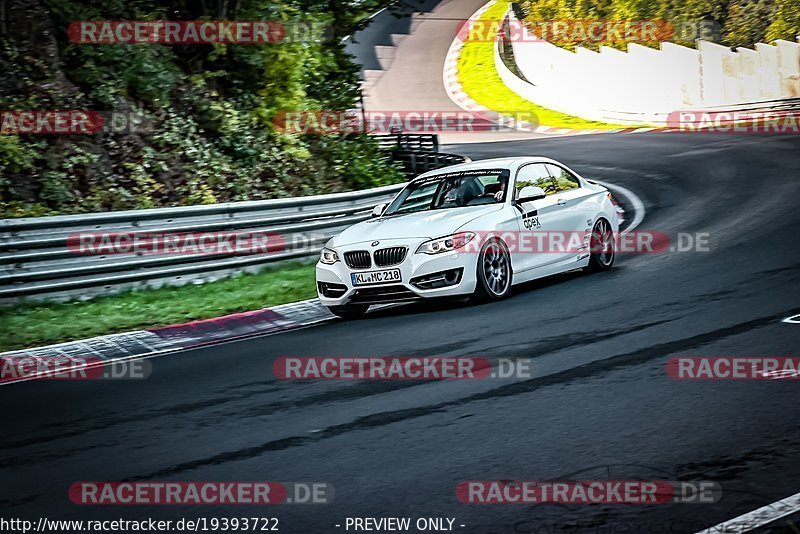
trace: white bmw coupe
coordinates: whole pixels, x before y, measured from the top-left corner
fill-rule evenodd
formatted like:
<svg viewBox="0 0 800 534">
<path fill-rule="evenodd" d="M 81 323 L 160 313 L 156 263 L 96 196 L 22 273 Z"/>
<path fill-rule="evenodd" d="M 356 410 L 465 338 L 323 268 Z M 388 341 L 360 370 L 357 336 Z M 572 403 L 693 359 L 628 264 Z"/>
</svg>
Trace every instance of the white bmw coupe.
<svg viewBox="0 0 800 534">
<path fill-rule="evenodd" d="M 437 297 L 467 295 L 481 301 L 500 299 L 508 295 L 512 285 L 579 268 L 591 271 L 609 270 L 613 265 L 619 220 L 616 204 L 606 188 L 583 178 L 563 164 L 544 157 L 515 157 L 481 160 L 430 171 L 409 182 L 390 203 L 375 206 L 372 219 L 353 225 L 328 241 L 316 266 L 316 280 L 319 299 L 333 314 L 347 318 L 362 316 L 372 304 L 401 302 Z"/>
</svg>

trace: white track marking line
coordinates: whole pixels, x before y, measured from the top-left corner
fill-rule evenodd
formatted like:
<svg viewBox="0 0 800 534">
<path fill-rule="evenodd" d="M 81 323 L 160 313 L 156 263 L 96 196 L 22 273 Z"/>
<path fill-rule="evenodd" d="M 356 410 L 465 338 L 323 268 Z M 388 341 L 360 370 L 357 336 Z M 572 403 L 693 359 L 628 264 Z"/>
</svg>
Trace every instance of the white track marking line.
<svg viewBox="0 0 800 534">
<path fill-rule="evenodd" d="M 785 323 L 796 324 L 800 324 L 800 314 L 798 314 L 784 319 L 781 321 Z"/>
<path fill-rule="evenodd" d="M 614 184 L 609 183 L 596 180 L 591 180 L 611 190 L 615 191 L 624 196 L 629 200 L 634 212 L 634 219 L 626 229 L 622 233 L 623 235 L 634 230 L 645 219 L 646 210 L 643 202 L 637 195 L 627 188 Z"/>
<path fill-rule="evenodd" d="M 791 496 L 750 512 L 696 533 L 697 534 L 740 533 L 746 533 L 787 516 L 793 513 L 800 511 L 800 493 Z"/>
</svg>

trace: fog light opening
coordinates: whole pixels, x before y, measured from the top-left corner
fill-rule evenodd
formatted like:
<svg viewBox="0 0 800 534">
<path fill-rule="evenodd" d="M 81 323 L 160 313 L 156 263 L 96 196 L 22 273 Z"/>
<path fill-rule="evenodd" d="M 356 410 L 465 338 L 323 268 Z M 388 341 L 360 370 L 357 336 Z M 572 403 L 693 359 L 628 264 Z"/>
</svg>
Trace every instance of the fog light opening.
<svg viewBox="0 0 800 534">
<path fill-rule="evenodd" d="M 417 277 L 411 280 L 411 284 L 416 287 L 424 290 L 441 288 L 453 286 L 459 284 L 462 278 L 463 272 L 463 268 L 458 268 Z"/>
<path fill-rule="evenodd" d="M 347 290 L 347 286 L 340 284 L 331 283 L 327 282 L 318 282 L 318 290 L 321 295 L 327 298 L 338 298 L 344 295 Z"/>
</svg>

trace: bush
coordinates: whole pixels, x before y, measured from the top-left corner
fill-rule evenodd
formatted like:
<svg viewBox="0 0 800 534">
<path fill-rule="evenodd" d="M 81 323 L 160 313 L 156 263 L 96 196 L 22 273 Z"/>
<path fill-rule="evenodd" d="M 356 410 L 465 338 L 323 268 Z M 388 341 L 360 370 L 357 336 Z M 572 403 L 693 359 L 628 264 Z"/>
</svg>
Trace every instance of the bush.
<svg viewBox="0 0 800 534">
<path fill-rule="evenodd" d="M 795 40 L 800 33 L 800 0 L 523 0 L 521 4 L 528 20 L 532 22 L 542 20 L 572 20 L 589 19 L 634 20 L 656 19 L 670 22 L 676 31 L 663 39 L 687 46 L 694 46 L 695 38 L 699 37 L 726 45 L 751 47 L 757 42 L 771 42 L 777 39 Z M 600 43 L 588 41 L 583 43 L 564 43 L 563 47 L 573 49 L 577 46 L 597 49 L 600 44 L 625 49 L 626 44 L 616 42 Z M 648 46 L 658 47 L 658 43 L 645 43 Z M 692 28 L 699 31 L 680 31 Z"/>
<path fill-rule="evenodd" d="M 11 77 L 0 84 L 0 109 L 84 109 L 141 113 L 153 123 L 152 133 L 102 134 L 82 136 L 0 136 L 0 195 L 3 217 L 129 209 L 248 200 L 359 189 L 403 180 L 374 142 L 364 137 L 311 137 L 285 135 L 272 129 L 271 118 L 278 112 L 290 110 L 348 109 L 354 107 L 359 97 L 357 69 L 345 53 L 340 37 L 364 25 L 366 15 L 388 4 L 388 0 L 361 0 L 356 11 L 346 0 L 247 0 L 195 3 L 149 0 L 10 0 L 8 25 L 11 30 L 1 41 L 0 68 Z M 74 20 L 204 19 L 281 20 L 334 25 L 334 39 L 322 42 L 230 46 L 222 45 L 70 45 L 65 29 Z"/>
</svg>

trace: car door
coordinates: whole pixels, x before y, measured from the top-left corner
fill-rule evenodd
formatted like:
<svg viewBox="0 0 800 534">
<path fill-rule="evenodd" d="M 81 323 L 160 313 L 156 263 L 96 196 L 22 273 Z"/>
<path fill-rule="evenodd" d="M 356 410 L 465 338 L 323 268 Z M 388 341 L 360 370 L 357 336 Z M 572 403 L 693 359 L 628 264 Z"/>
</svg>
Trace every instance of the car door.
<svg viewBox="0 0 800 534">
<path fill-rule="evenodd" d="M 565 227 L 571 234 L 570 238 L 574 242 L 579 235 L 587 248 L 589 244 L 589 233 L 591 232 L 595 208 L 597 193 L 581 186 L 580 180 L 572 173 L 559 165 L 547 163 L 546 166 L 555 185 L 555 191 L 554 195 L 556 204 L 562 211 L 561 215 L 564 221 Z M 579 256 L 583 256 L 589 249 L 576 250 L 576 246 L 570 246 L 571 251 Z"/>
<path fill-rule="evenodd" d="M 542 267 L 564 260 L 568 255 L 565 247 L 561 247 L 558 243 L 571 228 L 568 214 L 558 203 L 558 188 L 546 165 L 542 163 L 531 163 L 521 167 L 517 173 L 514 189 L 514 199 L 518 198 L 520 190 L 527 186 L 541 187 L 547 196 L 543 199 L 513 204 L 518 211 L 520 233 L 515 252 L 512 256 L 516 272 L 522 272 Z"/>
<path fill-rule="evenodd" d="M 508 196 L 512 194 L 508 192 L 509 184 L 511 180 L 509 171 L 505 170 L 499 175 L 488 174 L 478 178 L 484 191 L 494 192 L 496 201 L 502 207 L 492 215 L 490 226 L 473 228 L 481 234 L 481 239 L 476 245 L 475 251 L 480 249 L 487 235 L 515 236 L 511 239 L 505 239 L 512 256 L 512 267 L 515 271 L 517 267 L 513 254 L 514 245 L 513 240 L 519 231 L 519 211 L 506 201 Z"/>
</svg>

